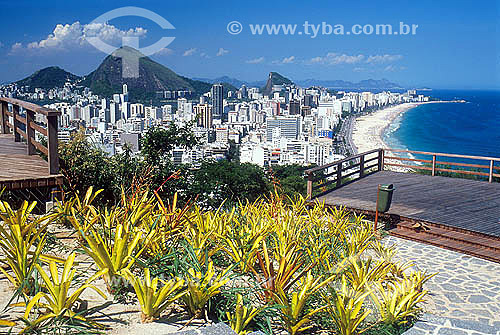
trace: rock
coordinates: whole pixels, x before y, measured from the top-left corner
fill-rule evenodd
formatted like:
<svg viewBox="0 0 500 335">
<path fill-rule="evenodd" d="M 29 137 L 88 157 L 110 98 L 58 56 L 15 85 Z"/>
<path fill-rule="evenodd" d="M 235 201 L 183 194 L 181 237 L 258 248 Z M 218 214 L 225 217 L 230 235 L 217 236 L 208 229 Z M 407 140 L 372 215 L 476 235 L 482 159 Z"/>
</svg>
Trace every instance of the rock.
<svg viewBox="0 0 500 335">
<path fill-rule="evenodd" d="M 483 295 L 471 295 L 468 300 L 471 303 L 486 303 L 491 301 L 490 299 Z"/>
</svg>

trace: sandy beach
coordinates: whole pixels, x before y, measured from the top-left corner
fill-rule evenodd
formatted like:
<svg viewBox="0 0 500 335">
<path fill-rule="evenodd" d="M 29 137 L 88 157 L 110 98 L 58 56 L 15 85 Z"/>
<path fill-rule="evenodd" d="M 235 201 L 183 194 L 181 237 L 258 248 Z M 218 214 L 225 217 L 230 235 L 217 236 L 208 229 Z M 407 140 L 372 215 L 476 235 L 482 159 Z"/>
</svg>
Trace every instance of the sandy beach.
<svg viewBox="0 0 500 335">
<path fill-rule="evenodd" d="M 356 148 L 358 153 L 360 153 L 379 148 L 388 148 L 387 144 L 383 141 L 382 136 L 384 129 L 389 126 L 394 119 L 408 110 L 423 103 L 405 103 L 396 106 L 392 106 L 358 118 L 354 122 L 352 134 L 352 140 L 353 144 Z"/>
</svg>

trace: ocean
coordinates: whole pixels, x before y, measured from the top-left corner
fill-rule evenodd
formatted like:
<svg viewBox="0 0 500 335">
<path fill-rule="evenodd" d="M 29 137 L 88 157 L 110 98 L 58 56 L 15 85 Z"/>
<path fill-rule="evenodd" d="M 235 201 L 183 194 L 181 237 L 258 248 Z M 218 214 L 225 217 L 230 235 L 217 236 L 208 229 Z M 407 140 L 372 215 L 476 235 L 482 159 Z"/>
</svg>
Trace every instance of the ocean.
<svg viewBox="0 0 500 335">
<path fill-rule="evenodd" d="M 435 103 L 421 105 L 410 110 L 395 119 L 390 126 L 385 129 L 383 136 L 383 141 L 393 148 L 418 151 L 428 151 L 432 152 L 494 157 L 500 158 L 500 91 L 458 90 L 434 90 L 418 92 L 420 94 L 428 95 L 443 100 L 465 100 L 467 103 Z"/>
</svg>

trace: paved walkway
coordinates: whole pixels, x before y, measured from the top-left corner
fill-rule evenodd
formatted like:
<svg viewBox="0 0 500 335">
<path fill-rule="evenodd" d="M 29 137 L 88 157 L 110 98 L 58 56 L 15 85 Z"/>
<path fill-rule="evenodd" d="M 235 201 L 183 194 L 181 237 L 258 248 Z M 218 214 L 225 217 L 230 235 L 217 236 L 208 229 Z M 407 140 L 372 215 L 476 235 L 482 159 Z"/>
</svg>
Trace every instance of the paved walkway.
<svg viewBox="0 0 500 335">
<path fill-rule="evenodd" d="M 431 293 L 424 308 L 426 312 L 444 319 L 437 319 L 433 322 L 441 327 L 446 319 L 453 324 L 457 325 L 456 320 L 470 322 L 468 326 L 476 324 L 484 325 L 487 331 L 479 332 L 464 328 L 464 332 L 436 332 L 429 330 L 423 333 L 407 333 L 411 334 L 496 334 L 500 328 L 500 264 L 465 255 L 436 247 L 390 236 L 384 239 L 384 243 L 395 244 L 399 251 L 396 256 L 399 261 L 413 261 L 415 269 L 431 273 L 438 272 L 425 286 Z"/>
<path fill-rule="evenodd" d="M 402 335 L 426 335 L 430 334 L 435 335 L 499 335 L 500 331 L 497 327 L 486 325 L 476 321 L 471 321 L 459 319 L 437 317 L 426 313 L 412 328 Z"/>
</svg>

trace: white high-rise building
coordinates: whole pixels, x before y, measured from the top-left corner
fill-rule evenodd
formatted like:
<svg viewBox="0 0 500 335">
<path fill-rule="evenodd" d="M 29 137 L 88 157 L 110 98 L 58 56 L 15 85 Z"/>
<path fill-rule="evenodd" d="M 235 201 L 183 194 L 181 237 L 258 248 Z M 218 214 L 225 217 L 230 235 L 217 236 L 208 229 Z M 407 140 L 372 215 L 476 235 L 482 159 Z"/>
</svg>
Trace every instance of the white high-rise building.
<svg viewBox="0 0 500 335">
<path fill-rule="evenodd" d="M 127 120 L 131 117 L 130 110 L 130 104 L 128 102 L 124 102 L 121 104 L 121 108 L 122 118 L 126 120 Z"/>
<path fill-rule="evenodd" d="M 181 116 L 184 114 L 186 108 L 187 100 L 186 98 L 181 98 L 177 99 L 177 114 Z"/>
<path fill-rule="evenodd" d="M 117 121 L 121 119 L 121 112 L 119 108 L 119 105 L 114 102 L 111 102 L 110 105 L 109 109 L 110 115 L 110 121 L 112 124 L 116 124 Z"/>
<path fill-rule="evenodd" d="M 275 137 L 284 137 L 290 139 L 297 139 L 300 132 L 300 117 L 287 117 L 279 116 L 277 117 L 271 117 L 266 119 L 267 133 L 267 141 L 272 142 Z"/>
</svg>

